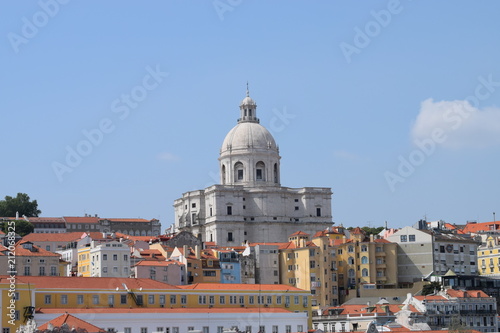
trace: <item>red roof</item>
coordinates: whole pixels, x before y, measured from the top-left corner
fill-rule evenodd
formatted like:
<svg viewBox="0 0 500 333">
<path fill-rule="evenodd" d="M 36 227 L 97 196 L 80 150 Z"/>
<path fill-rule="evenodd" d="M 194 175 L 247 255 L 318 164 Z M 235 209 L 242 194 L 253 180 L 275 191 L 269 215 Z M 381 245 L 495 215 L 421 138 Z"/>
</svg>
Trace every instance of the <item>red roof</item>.
<svg viewBox="0 0 500 333">
<path fill-rule="evenodd" d="M 469 290 L 465 291 L 459 290 L 449 289 L 445 291 L 450 297 L 465 298 L 465 297 L 476 298 L 487 298 L 490 296 L 480 290 Z"/>
<path fill-rule="evenodd" d="M 346 304 L 336 307 L 331 307 L 328 309 L 342 309 L 342 312 L 340 312 L 340 315 L 348 315 L 352 316 L 364 314 L 369 313 L 373 313 L 382 314 L 386 312 L 385 310 L 388 305 L 389 311 L 393 313 L 397 313 L 403 308 L 403 304 L 376 304 L 369 306 L 362 304 Z M 414 306 L 410 305 L 408 309 L 412 312 L 417 313 L 419 312 Z M 328 313 L 323 314 L 328 316 Z"/>
<path fill-rule="evenodd" d="M 76 241 L 86 236 L 86 232 L 70 232 L 68 233 L 31 233 L 23 237 L 23 240 L 34 242 L 67 242 Z"/>
<path fill-rule="evenodd" d="M 98 222 L 100 218 L 98 217 L 88 217 L 90 216 L 84 217 L 70 217 L 66 216 L 62 218 L 68 223 L 98 223 Z"/>
<path fill-rule="evenodd" d="M 32 242 L 21 240 L 16 244 L 15 249 L 15 255 L 18 256 L 26 256 L 47 257 L 59 257 L 62 255 L 52 252 L 48 251 L 40 247 L 33 245 L 30 246 L 32 246 L 32 250 L 23 247 L 23 244 L 27 243 L 31 243 L 32 244 Z"/>
<path fill-rule="evenodd" d="M 100 218 L 100 220 L 105 220 L 117 222 L 122 222 L 120 221 L 127 222 L 151 222 L 151 220 L 144 219 L 140 218 Z"/>
<path fill-rule="evenodd" d="M 179 289 L 178 287 L 165 283 L 149 279 L 141 278 L 94 277 L 72 277 L 50 276 L 17 276 L 16 279 L 19 283 L 27 283 L 34 284 L 36 288 L 59 289 L 85 289 L 96 290 L 100 289 L 105 290 L 112 290 L 118 288 L 122 290 L 124 289 L 123 284 L 127 285 L 129 289 L 133 290 L 141 288 L 146 289 L 157 289 L 161 290 L 170 289 Z M 5 283 L 8 276 L 0 276 L 0 282 Z"/>
<path fill-rule="evenodd" d="M 185 285 L 181 285 L 177 287 L 184 289 L 209 290 L 242 290 L 265 291 L 303 291 L 305 290 L 294 287 L 286 285 L 274 284 L 237 284 L 207 283 L 195 283 L 197 284 Z"/>
<path fill-rule="evenodd" d="M 78 318 L 70 314 L 66 313 L 38 327 L 39 330 L 44 330 L 48 329 L 49 323 L 56 327 L 60 327 L 66 323 L 70 329 L 74 328 L 76 329 L 81 328 L 79 329 L 84 329 L 89 333 L 96 333 L 107 332 L 100 328 Z"/>
<path fill-rule="evenodd" d="M 365 235 L 365 232 L 359 227 L 357 227 L 353 229 L 349 232 L 352 234 L 358 234 Z"/>
<path fill-rule="evenodd" d="M 467 234 L 472 233 L 477 233 L 483 231 L 492 231 L 500 230 L 500 221 L 491 221 L 493 222 L 473 223 L 467 223 L 467 225 L 463 228 L 463 232 Z"/>
<path fill-rule="evenodd" d="M 183 265 L 185 265 L 176 260 L 162 261 L 155 261 L 147 260 L 143 260 L 138 263 L 134 266 L 168 266 L 172 264 Z"/>
<path fill-rule="evenodd" d="M 289 237 L 294 236 L 308 236 L 310 235 L 306 233 L 301 231 L 298 231 L 294 233 L 289 236 Z"/>
</svg>

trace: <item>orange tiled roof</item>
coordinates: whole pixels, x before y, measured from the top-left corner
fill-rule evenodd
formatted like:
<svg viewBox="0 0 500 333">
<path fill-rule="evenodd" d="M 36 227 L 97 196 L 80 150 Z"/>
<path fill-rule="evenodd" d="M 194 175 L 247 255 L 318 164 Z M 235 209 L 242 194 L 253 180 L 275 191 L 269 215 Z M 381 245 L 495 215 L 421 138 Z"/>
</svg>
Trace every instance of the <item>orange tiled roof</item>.
<svg viewBox="0 0 500 333">
<path fill-rule="evenodd" d="M 359 227 L 357 227 L 353 229 L 349 232 L 352 234 L 360 234 L 365 235 L 365 232 Z"/>
<path fill-rule="evenodd" d="M 444 296 L 434 295 L 428 295 L 426 296 L 412 296 L 416 299 L 421 301 L 424 300 L 432 300 L 443 301 L 447 301 L 447 300 Z"/>
<path fill-rule="evenodd" d="M 483 231 L 496 231 L 500 230 L 500 221 L 491 221 L 493 222 L 472 223 L 467 223 L 465 227 L 462 229 L 464 233 L 468 234 L 471 233 L 477 233 Z"/>
<path fill-rule="evenodd" d="M 374 242 L 377 243 L 393 243 L 385 239 L 381 238 L 379 239 L 375 239 Z"/>
<path fill-rule="evenodd" d="M 68 223 L 98 223 L 98 222 L 100 218 L 98 217 L 76 217 L 64 216 L 63 219 Z"/>
<path fill-rule="evenodd" d="M 459 290 L 449 289 L 445 291 L 450 297 L 465 298 L 465 297 L 476 298 L 487 298 L 490 296 L 480 290 L 469 290 L 465 291 Z"/>
<path fill-rule="evenodd" d="M 47 257 L 59 257 L 62 255 L 52 252 L 48 251 L 44 249 L 34 245 L 32 245 L 33 250 L 34 251 L 28 250 L 30 249 L 23 248 L 23 244 L 27 243 L 31 243 L 32 244 L 32 242 L 20 240 L 16 245 L 15 248 L 15 255 L 18 256 L 26 256 Z"/>
<path fill-rule="evenodd" d="M 163 261 L 159 261 L 143 260 L 136 264 L 135 266 L 168 266 L 172 264 L 183 265 L 185 265 L 176 260 Z"/>
<path fill-rule="evenodd" d="M 294 233 L 289 236 L 289 237 L 294 236 L 308 236 L 310 235 L 306 233 L 301 231 L 298 231 Z"/>
<path fill-rule="evenodd" d="M 390 312 L 395 313 L 399 312 L 403 308 L 403 304 L 375 304 L 370 307 L 372 311 L 368 311 L 369 307 L 367 305 L 359 304 L 346 304 L 341 306 L 335 307 L 331 307 L 328 309 L 342 309 L 341 315 L 351 315 L 371 313 L 377 313 L 382 314 L 386 312 L 385 309 L 388 305 Z M 414 306 L 410 305 L 408 309 L 412 312 L 417 313 L 419 312 Z"/>
<path fill-rule="evenodd" d="M 90 333 L 97 333 L 106 332 L 106 331 L 85 321 L 78 318 L 68 313 L 62 315 L 53 319 L 42 325 L 37 328 L 40 330 L 44 330 L 48 329 L 48 325 L 51 324 L 55 327 L 60 327 L 66 323 L 70 329 L 74 328 L 76 329 L 80 328 L 85 330 Z"/>
<path fill-rule="evenodd" d="M 71 232 L 67 233 L 30 233 L 21 239 L 33 242 L 67 242 L 79 240 L 85 236 L 85 232 Z"/>
<path fill-rule="evenodd" d="M 78 290 L 82 289 L 97 290 L 101 289 L 104 290 L 124 289 L 122 283 L 126 284 L 129 289 L 134 290 L 141 288 L 146 289 L 158 289 L 162 290 L 169 289 L 179 289 L 179 287 L 150 279 L 140 278 L 95 277 L 72 277 L 50 276 L 16 276 L 16 282 L 34 284 L 36 288 L 51 289 L 61 289 Z M 0 276 L 0 282 L 5 283 L 8 276 Z"/>
<path fill-rule="evenodd" d="M 128 239 L 136 241 L 140 241 L 149 242 L 154 240 L 158 240 L 156 236 L 137 236 L 120 233 L 116 232 L 115 235 L 116 237 Z"/>
<path fill-rule="evenodd" d="M 294 287 L 286 285 L 274 284 L 233 284 L 211 283 L 195 283 L 197 284 L 185 285 L 179 285 L 178 287 L 182 289 L 210 290 L 242 290 L 265 291 L 303 291 L 305 290 Z"/>
</svg>

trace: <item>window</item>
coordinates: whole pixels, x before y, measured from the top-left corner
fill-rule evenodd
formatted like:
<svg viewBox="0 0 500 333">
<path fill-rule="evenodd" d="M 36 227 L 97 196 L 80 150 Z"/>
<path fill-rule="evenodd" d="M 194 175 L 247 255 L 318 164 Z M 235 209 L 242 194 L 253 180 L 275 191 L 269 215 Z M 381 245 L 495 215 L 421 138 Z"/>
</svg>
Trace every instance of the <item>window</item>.
<svg viewBox="0 0 500 333">
<path fill-rule="evenodd" d="M 123 255 L 123 260 L 126 261 L 128 261 L 128 255 L 126 254 Z"/>
<path fill-rule="evenodd" d="M 298 211 L 299 209 L 299 207 L 297 206 L 295 206 L 295 211 Z"/>
<path fill-rule="evenodd" d="M 209 327 L 207 326 L 203 326 L 202 331 L 202 333 L 209 333 Z"/>
<path fill-rule="evenodd" d="M 154 304 L 155 302 L 155 295 L 148 295 L 148 304 Z"/>
<path fill-rule="evenodd" d="M 103 273 L 107 273 L 108 271 L 107 267 L 103 267 L 103 269 L 102 267 Z"/>
<path fill-rule="evenodd" d="M 273 325 L 272 328 L 272 333 L 278 333 L 278 326 L 277 325 Z"/>
<path fill-rule="evenodd" d="M 362 271 L 362 276 L 364 277 L 368 277 L 368 269 L 364 268 Z"/>
<path fill-rule="evenodd" d="M 45 298 L 45 304 L 51 304 L 51 295 L 45 295 L 44 300 Z"/>
<path fill-rule="evenodd" d="M 348 260 L 348 264 L 350 265 L 354 265 L 354 258 L 353 257 L 349 257 Z"/>
<path fill-rule="evenodd" d="M 99 295 L 93 295 L 92 300 L 94 305 L 98 305 L 99 303 Z"/>
<path fill-rule="evenodd" d="M 291 325 L 286 325 L 285 328 L 286 333 L 291 333 Z"/>
<path fill-rule="evenodd" d="M 223 331 L 224 327 L 222 326 L 218 326 L 217 329 L 217 333 L 223 333 Z"/>
<path fill-rule="evenodd" d="M 409 242 L 415 242 L 415 235 L 409 235 Z"/>
<path fill-rule="evenodd" d="M 177 295 L 170 295 L 170 304 L 176 304 L 177 302 Z"/>
<path fill-rule="evenodd" d="M 245 331 L 247 333 L 251 333 L 252 331 L 252 326 L 246 326 Z"/>
<path fill-rule="evenodd" d="M 199 304 L 206 304 L 206 296 L 202 295 L 200 295 L 199 298 Z"/>
<path fill-rule="evenodd" d="M 367 252 L 367 246 L 366 245 L 362 245 L 361 248 L 361 252 Z"/>
<path fill-rule="evenodd" d="M 316 268 L 316 264 L 314 260 L 311 260 L 310 263 L 310 267 L 311 269 Z"/>
<path fill-rule="evenodd" d="M 108 305 L 113 306 L 114 306 L 114 295 L 108 295 Z"/>
<path fill-rule="evenodd" d="M 124 329 L 124 333 L 131 333 L 132 332 L 130 327 L 125 327 Z"/>
<path fill-rule="evenodd" d="M 179 333 L 179 327 L 172 327 L 172 333 Z"/>
<path fill-rule="evenodd" d="M 354 246 L 350 245 L 348 248 L 348 252 L 350 253 L 354 252 Z"/>
<path fill-rule="evenodd" d="M 102 257 L 102 258 L 105 262 L 107 259 L 107 254 L 103 254 Z"/>
<path fill-rule="evenodd" d="M 141 327 L 140 329 L 140 333 L 148 333 L 148 331 L 147 327 Z"/>
<path fill-rule="evenodd" d="M 25 266 L 24 269 L 24 275 L 27 276 L 31 275 L 30 272 L 30 268 L 29 266 Z"/>
<path fill-rule="evenodd" d="M 51 270 L 50 275 L 52 276 L 56 276 L 57 274 L 57 268 L 55 266 L 51 266 L 53 267 L 50 267 L 50 272 Z"/>
<path fill-rule="evenodd" d="M 407 235 L 401 235 L 400 238 L 400 242 L 407 242 Z"/>
<path fill-rule="evenodd" d="M 364 264 L 368 264 L 368 257 L 364 256 L 361 258 L 361 263 Z"/>
<path fill-rule="evenodd" d="M 61 304 L 67 304 L 68 302 L 68 296 L 66 295 L 61 295 Z"/>
<path fill-rule="evenodd" d="M 297 325 L 297 332 L 301 333 L 302 331 L 303 333 L 303 325 Z"/>
<path fill-rule="evenodd" d="M 254 296 L 248 296 L 249 305 L 250 304 L 254 304 Z"/>
<path fill-rule="evenodd" d="M 225 304 L 225 296 L 220 296 L 219 304 L 220 303 L 221 304 Z"/>
<path fill-rule="evenodd" d="M 183 304 L 187 304 L 187 296 L 185 295 L 181 295 L 180 299 L 180 303 Z"/>
<path fill-rule="evenodd" d="M 39 269 L 39 275 L 41 276 L 45 276 L 45 268 L 44 266 L 40 266 Z"/>
<path fill-rule="evenodd" d="M 294 304 L 297 305 L 299 304 L 299 296 L 294 296 Z"/>
<path fill-rule="evenodd" d="M 321 217 L 321 208 L 316 208 L 316 215 L 317 217 Z"/>
<path fill-rule="evenodd" d="M 117 254 L 113 254 L 113 261 L 117 261 L 118 259 L 118 255 Z"/>
<path fill-rule="evenodd" d="M 232 215 L 232 206 L 227 206 L 227 215 Z"/>
<path fill-rule="evenodd" d="M 192 205 L 192 208 L 196 208 L 196 203 L 192 203 L 191 207 Z"/>
<path fill-rule="evenodd" d="M 259 180 L 263 180 L 263 176 L 262 169 L 256 169 L 256 179 Z"/>
<path fill-rule="evenodd" d="M 228 232 L 228 235 L 227 240 L 229 241 L 233 241 L 233 234 L 232 232 Z M 227 207 L 230 208 L 230 206 Z"/>
</svg>

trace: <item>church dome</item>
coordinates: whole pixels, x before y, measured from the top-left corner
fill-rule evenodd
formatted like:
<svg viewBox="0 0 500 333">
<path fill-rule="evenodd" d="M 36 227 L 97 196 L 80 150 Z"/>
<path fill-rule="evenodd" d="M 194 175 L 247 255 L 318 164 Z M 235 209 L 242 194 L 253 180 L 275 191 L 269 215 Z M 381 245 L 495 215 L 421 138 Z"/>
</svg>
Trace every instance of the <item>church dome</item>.
<svg viewBox="0 0 500 333">
<path fill-rule="evenodd" d="M 272 150 L 277 151 L 277 145 L 271 133 L 264 127 L 258 123 L 254 122 L 240 122 L 226 135 L 221 148 L 221 153 L 227 151 L 246 150 L 250 149 L 257 150 Z"/>
<path fill-rule="evenodd" d="M 253 99 L 248 96 L 246 96 L 242 101 L 240 104 L 240 106 L 247 105 L 256 105 L 256 103 Z"/>
</svg>

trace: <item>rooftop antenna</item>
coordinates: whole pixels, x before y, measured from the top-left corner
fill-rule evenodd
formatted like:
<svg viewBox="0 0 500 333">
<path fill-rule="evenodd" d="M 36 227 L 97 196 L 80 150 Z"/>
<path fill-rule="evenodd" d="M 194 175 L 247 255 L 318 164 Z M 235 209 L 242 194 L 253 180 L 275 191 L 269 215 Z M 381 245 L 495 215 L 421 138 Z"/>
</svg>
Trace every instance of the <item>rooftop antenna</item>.
<svg viewBox="0 0 500 333">
<path fill-rule="evenodd" d="M 495 212 L 493 212 L 493 222 L 495 222 L 496 221 Z"/>
</svg>

